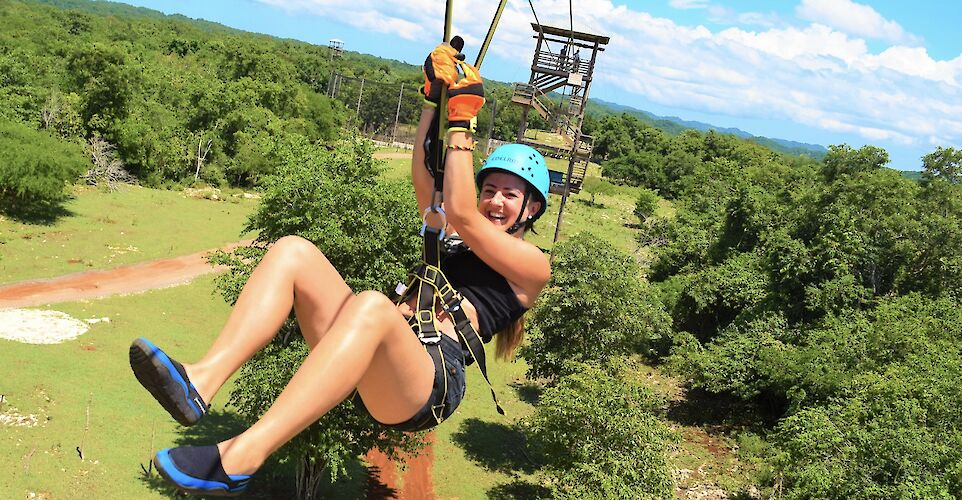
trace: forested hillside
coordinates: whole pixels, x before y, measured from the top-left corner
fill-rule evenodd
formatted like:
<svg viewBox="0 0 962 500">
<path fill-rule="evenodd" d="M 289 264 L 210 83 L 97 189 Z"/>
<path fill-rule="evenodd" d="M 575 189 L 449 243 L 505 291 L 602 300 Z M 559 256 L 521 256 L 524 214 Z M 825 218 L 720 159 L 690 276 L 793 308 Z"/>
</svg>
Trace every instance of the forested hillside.
<svg viewBox="0 0 962 500">
<path fill-rule="evenodd" d="M 600 136 L 611 159 L 603 165 L 605 176 L 646 187 L 637 209 L 643 229 L 640 242 L 657 248 L 647 275 L 671 320 L 670 334 L 649 339 L 641 347 L 652 360 L 688 380 L 692 388 L 743 401 L 747 425 L 759 429 L 738 434 L 748 456 L 772 466 L 771 486 L 788 498 L 937 498 L 962 495 L 962 392 L 957 385 L 962 366 L 962 151 L 942 147 L 922 159 L 925 169 L 917 182 L 886 168 L 888 153 L 876 147 L 832 146 L 822 162 L 774 155 L 765 149 L 710 132 L 703 136 L 687 132 L 672 138 L 630 117 L 609 118 L 600 128 L 614 137 Z M 650 199 L 654 191 L 672 200 L 676 211 L 671 218 L 654 217 Z M 767 444 L 758 446 L 757 431 Z"/>
<path fill-rule="evenodd" d="M 0 33 L 0 119 L 6 128 L 16 122 L 82 148 L 72 149 L 75 160 L 95 149 L 106 149 L 110 158 L 97 167 L 101 174 L 121 168 L 149 187 L 198 183 L 252 187 L 278 162 L 271 139 L 281 133 L 302 135 L 311 140 L 331 141 L 346 126 L 370 134 L 398 135 L 395 114 L 401 129 L 413 127 L 421 105 L 416 90 L 422 79 L 419 67 L 349 51 L 334 59 L 327 47 L 242 32 L 204 21 L 197 21 L 121 4 L 77 0 L 13 1 L 0 5 L 3 29 Z M 513 141 L 520 118 L 520 108 L 510 105 L 510 85 L 488 81 L 488 104 L 479 117 L 479 136 Z M 19 174 L 3 185 L 4 193 L 18 192 L 23 204 L 47 191 L 15 181 Z M 75 173 L 49 167 L 41 172 L 26 164 L 9 168 L 68 181 Z M 595 134 L 593 124 L 617 113 L 594 105 L 584 130 Z M 533 129 L 547 125 L 533 113 L 529 124 Z M 678 134 L 677 126 L 666 126 L 672 136 Z M 335 72 L 344 77 L 332 83 Z M 398 107 L 398 90 L 404 96 Z M 604 159 L 604 148 L 596 156 Z"/>
<path fill-rule="evenodd" d="M 645 382 L 642 364 L 675 376 L 703 402 L 702 413 L 722 416 L 710 423 L 752 469 L 752 489 L 783 498 L 946 498 L 962 496 L 962 239 L 962 151 L 941 147 L 924 158 L 924 171 L 911 180 L 886 167 L 889 155 L 880 148 L 833 145 L 822 158 L 717 132 L 675 129 L 634 115 L 600 110 L 587 117 L 583 130 L 592 136 L 603 176 L 584 188 L 591 196 L 608 188 L 637 193 L 635 232 L 639 251 L 627 256 L 596 235 L 575 235 L 553 248 L 553 278 L 529 318 L 530 338 L 522 353 L 540 394 L 533 417 L 521 424 L 543 481 L 526 492 L 566 497 L 673 497 L 671 452 L 678 449 L 667 400 Z M 232 186 L 264 190 L 265 201 L 249 225 L 267 242 L 292 232 L 313 239 L 363 286 L 384 286 L 415 257 L 417 240 L 398 235 L 417 224 L 413 210 L 356 224 L 345 207 L 376 206 L 379 214 L 414 206 L 408 188 L 382 181 L 368 142 L 349 140 L 357 134 L 394 134 L 395 112 L 400 126 L 412 126 L 422 105 L 414 93 L 422 78 L 417 67 L 352 52 L 333 59 L 327 47 L 263 36 L 117 4 L 71 0 L 0 2 L 0 212 L 29 220 L 55 217 L 67 183 L 131 179 L 151 187 Z M 293 451 L 318 471 L 357 455 L 358 422 L 325 421 L 314 428 L 313 441 Z M 479 136 L 513 140 L 520 117 L 507 85 L 487 82 L 488 102 L 479 118 Z M 242 382 L 235 399 L 253 419 L 284 374 L 273 373 L 270 381 Z M 262 248 L 222 260 L 235 268 L 219 286 L 226 297 L 234 297 Z M 259 362 L 297 361 L 307 350 L 285 342 Z M 385 437 L 365 426 L 365 446 Z M 339 92 L 332 74 L 344 75 Z M 529 127 L 548 126 L 532 116 Z M 584 205 L 607 210 L 593 199 Z"/>
</svg>

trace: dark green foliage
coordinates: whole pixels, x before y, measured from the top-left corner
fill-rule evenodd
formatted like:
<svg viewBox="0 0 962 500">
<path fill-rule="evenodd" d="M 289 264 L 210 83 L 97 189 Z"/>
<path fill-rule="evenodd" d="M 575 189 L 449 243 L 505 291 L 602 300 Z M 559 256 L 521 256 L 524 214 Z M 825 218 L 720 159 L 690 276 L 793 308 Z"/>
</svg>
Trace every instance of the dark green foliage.
<svg viewBox="0 0 962 500">
<path fill-rule="evenodd" d="M 660 304 L 640 275 L 640 270 L 631 258 L 589 233 L 581 233 L 554 248 L 553 255 L 552 276 L 528 322 L 531 343 L 523 348 L 522 354 L 529 364 L 530 376 L 557 379 L 571 372 L 573 361 L 600 365 L 613 356 L 625 355 L 640 350 L 649 355 L 663 346 L 668 324 Z"/>
<path fill-rule="evenodd" d="M 883 373 L 866 373 L 855 380 L 851 396 L 834 399 L 826 405 L 807 408 L 787 418 L 780 424 L 774 437 L 782 453 L 776 462 L 783 475 L 788 498 L 957 498 L 962 492 L 962 433 L 957 429 L 959 391 L 955 383 L 962 374 L 960 353 L 957 347 L 948 352 L 927 353 L 925 361 L 909 360 L 905 365 L 895 364 Z"/>
<path fill-rule="evenodd" d="M 57 207 L 67 196 L 66 186 L 77 180 L 89 164 L 84 157 L 83 149 L 78 145 L 63 142 L 45 132 L 39 132 L 23 124 L 0 120 L 0 210 L 14 216 L 30 220 L 47 219 L 55 212 Z"/>
<path fill-rule="evenodd" d="M 84 12 L 15 1 L 0 5 L 4 28 L 0 32 L 0 116 L 53 130 L 66 139 L 98 135 L 116 145 L 119 159 L 148 186 L 200 182 L 254 187 L 274 166 L 265 137 L 296 133 L 313 140 L 334 140 L 345 119 L 342 107 L 324 96 L 324 82 L 318 81 L 317 70 L 329 75 L 330 61 L 325 48 L 247 34 L 214 25 L 130 7 L 93 2 L 63 1 L 47 3 Z M 315 71 L 304 71 L 307 64 Z"/>
<path fill-rule="evenodd" d="M 265 193 L 259 208 L 248 223 L 247 229 L 258 231 L 258 241 L 272 242 L 286 235 L 297 234 L 316 243 L 355 290 L 386 290 L 403 279 L 407 270 L 415 263 L 420 243 L 417 207 L 410 184 L 381 181 L 379 163 L 372 158 L 372 144 L 364 140 L 347 140 L 331 150 L 314 146 L 302 139 L 293 138 L 277 145 L 278 168 L 276 172 L 264 180 Z"/>
<path fill-rule="evenodd" d="M 660 198 L 657 193 L 649 189 L 641 189 L 633 214 L 643 222 L 652 217 L 658 208 L 658 202 Z"/>
<path fill-rule="evenodd" d="M 962 400 L 956 382 L 962 373 L 959 308 L 962 198 L 955 172 L 957 152 L 943 148 L 926 157 L 929 167 L 918 184 L 884 167 L 888 154 L 875 147 L 832 146 L 822 165 L 806 161 L 783 162 L 754 156 L 716 137 L 707 136 L 700 149 L 687 147 L 684 154 L 702 154 L 700 163 L 675 183 L 677 216 L 661 232 L 667 242 L 657 253 L 651 276 L 672 316 L 675 331 L 669 366 L 686 376 L 694 387 L 761 403 L 784 417 L 774 436 L 776 480 L 789 498 L 926 498 L 958 496 L 962 438 L 956 429 Z"/>
<path fill-rule="evenodd" d="M 543 464 L 543 474 L 555 498 L 575 499 L 590 498 L 604 499 L 617 498 L 674 498 L 673 484 L 667 456 L 668 446 L 676 437 L 658 417 L 666 403 L 664 399 L 654 394 L 637 374 L 638 366 L 623 360 L 617 360 L 605 369 L 592 365 L 575 365 L 573 372 L 541 395 L 535 414 L 524 421 L 523 427 Z"/>
<path fill-rule="evenodd" d="M 270 147 L 278 163 L 277 171 L 264 179 L 265 193 L 257 212 L 251 216 L 247 229 L 257 231 L 258 246 L 240 248 L 231 255 L 220 253 L 212 261 L 230 265 L 230 271 L 217 279 L 217 287 L 228 302 L 234 303 L 264 250 L 259 244 L 273 242 L 286 235 L 299 235 L 315 242 L 354 290 L 385 289 L 402 278 L 408 266 L 413 265 L 419 245 L 417 207 L 410 186 L 387 183 L 379 178 L 379 166 L 372 158 L 372 144 L 363 140 L 345 140 L 331 150 L 312 144 L 303 137 L 294 135 Z M 327 469 L 333 477 L 345 471 L 345 464 L 375 446 L 390 452 L 395 448 L 411 449 L 418 441 L 410 435 L 389 431 L 355 410 L 351 402 L 347 400 L 299 435 L 278 453 L 281 460 L 295 460 L 306 474 L 301 477 L 317 479 L 320 471 Z M 231 394 L 231 402 L 248 420 L 255 420 L 269 407 L 308 353 L 306 345 L 296 333 L 296 322 L 288 321 L 273 342 L 245 365 Z M 317 485 L 308 484 L 301 487 L 310 490 Z"/>
</svg>

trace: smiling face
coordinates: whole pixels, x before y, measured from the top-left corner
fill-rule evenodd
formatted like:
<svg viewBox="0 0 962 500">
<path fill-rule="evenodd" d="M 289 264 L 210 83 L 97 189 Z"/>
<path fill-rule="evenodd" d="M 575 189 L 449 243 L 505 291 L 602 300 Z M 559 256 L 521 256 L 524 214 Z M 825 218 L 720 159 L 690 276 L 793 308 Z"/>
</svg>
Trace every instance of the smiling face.
<svg viewBox="0 0 962 500">
<path fill-rule="evenodd" d="M 484 177 L 480 190 L 478 209 L 483 216 L 500 228 L 506 230 L 514 224 L 522 210 L 522 205 L 527 187 L 527 183 L 516 175 L 502 172 L 493 172 Z M 530 197 L 521 219 L 523 221 L 537 213 L 541 206 L 540 202 Z"/>
</svg>

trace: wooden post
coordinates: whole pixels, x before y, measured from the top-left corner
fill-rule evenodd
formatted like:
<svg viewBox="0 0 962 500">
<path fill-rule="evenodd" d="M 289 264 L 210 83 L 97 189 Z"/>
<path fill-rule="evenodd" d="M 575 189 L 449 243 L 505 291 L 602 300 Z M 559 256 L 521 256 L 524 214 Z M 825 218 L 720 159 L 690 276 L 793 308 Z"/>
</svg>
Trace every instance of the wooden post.
<svg viewBox="0 0 962 500">
<path fill-rule="evenodd" d="M 559 237 L 563 218 L 563 215 L 567 199 L 569 195 L 571 178 L 578 148 L 581 136 L 581 131 L 579 126 L 573 145 L 572 153 L 571 153 L 565 180 L 565 185 L 563 193 L 554 235 L 553 239 L 553 243 L 557 242 Z"/>
<path fill-rule="evenodd" d="M 356 114 L 355 117 L 360 123 L 359 114 L 359 113 L 363 91 L 365 81 L 362 77 L 360 87 L 356 110 Z"/>
<path fill-rule="evenodd" d="M 400 109 L 402 101 L 403 92 L 404 84 L 402 83 L 400 88 L 398 101 L 395 120 L 392 136 L 392 148 L 396 140 L 396 135 Z"/>
</svg>

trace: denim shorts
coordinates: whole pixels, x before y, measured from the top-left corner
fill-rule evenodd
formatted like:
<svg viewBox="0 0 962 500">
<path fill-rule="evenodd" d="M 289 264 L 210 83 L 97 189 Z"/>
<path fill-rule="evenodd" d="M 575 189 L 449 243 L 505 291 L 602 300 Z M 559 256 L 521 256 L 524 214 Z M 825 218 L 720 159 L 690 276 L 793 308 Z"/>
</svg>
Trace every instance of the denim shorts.
<svg viewBox="0 0 962 500">
<path fill-rule="evenodd" d="M 456 409 L 464 397 L 466 388 L 464 356 L 460 343 L 446 335 L 442 334 L 440 342 L 434 345 L 424 344 L 431 356 L 435 366 L 435 377 L 431 394 L 424 406 L 420 409 L 409 420 L 395 424 L 381 424 L 392 429 L 410 432 L 426 430 L 432 428 L 449 417 Z M 355 397 L 355 404 L 363 408 L 363 403 L 360 397 Z"/>
</svg>

